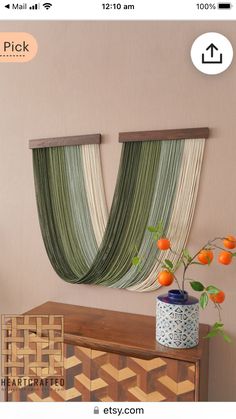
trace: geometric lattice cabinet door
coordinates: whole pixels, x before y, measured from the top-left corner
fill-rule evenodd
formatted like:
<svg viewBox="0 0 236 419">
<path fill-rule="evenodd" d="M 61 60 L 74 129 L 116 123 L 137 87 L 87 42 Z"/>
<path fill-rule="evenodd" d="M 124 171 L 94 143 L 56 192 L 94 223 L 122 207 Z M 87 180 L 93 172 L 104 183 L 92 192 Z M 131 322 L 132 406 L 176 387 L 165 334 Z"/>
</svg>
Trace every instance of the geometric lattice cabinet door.
<svg viewBox="0 0 236 419">
<path fill-rule="evenodd" d="M 190 363 L 163 358 L 156 358 L 148 360 L 92 350 L 92 372 L 91 395 L 91 400 L 96 401 L 176 401 L 186 400 L 194 401 L 195 394 L 195 365 Z"/>
<path fill-rule="evenodd" d="M 8 397 L 8 401 L 34 401 L 38 402 L 43 401 L 47 402 L 52 401 L 58 402 L 63 401 L 111 401 L 194 401 L 195 395 L 195 365 L 187 362 L 158 357 L 151 360 L 147 360 L 94 350 L 87 348 L 64 344 L 64 387 L 59 387 L 54 385 L 43 386 L 33 391 L 23 386 L 17 391 L 9 388 Z"/>
</svg>

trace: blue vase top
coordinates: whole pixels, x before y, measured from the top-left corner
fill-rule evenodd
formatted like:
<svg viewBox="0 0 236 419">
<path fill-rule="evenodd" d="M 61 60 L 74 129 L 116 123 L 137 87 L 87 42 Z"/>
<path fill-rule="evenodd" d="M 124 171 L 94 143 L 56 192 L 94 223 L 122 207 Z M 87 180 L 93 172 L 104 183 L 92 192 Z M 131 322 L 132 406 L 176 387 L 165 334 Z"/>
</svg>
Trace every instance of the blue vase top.
<svg viewBox="0 0 236 419">
<path fill-rule="evenodd" d="M 169 304 L 184 305 L 189 305 L 196 304 L 200 301 L 198 299 L 192 296 L 189 296 L 187 292 L 186 291 L 182 292 L 180 290 L 176 289 L 172 290 L 170 290 L 169 289 L 168 294 L 161 295 L 156 298 L 160 300 L 161 301 Z"/>
</svg>

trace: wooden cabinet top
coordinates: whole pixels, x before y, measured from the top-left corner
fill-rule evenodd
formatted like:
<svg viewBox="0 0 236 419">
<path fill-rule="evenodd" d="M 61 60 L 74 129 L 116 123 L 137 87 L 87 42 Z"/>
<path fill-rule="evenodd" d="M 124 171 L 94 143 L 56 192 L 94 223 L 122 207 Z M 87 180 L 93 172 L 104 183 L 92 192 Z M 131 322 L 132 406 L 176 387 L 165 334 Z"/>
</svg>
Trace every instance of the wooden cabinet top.
<svg viewBox="0 0 236 419">
<path fill-rule="evenodd" d="M 125 355 L 134 356 L 147 359 L 151 359 L 155 357 L 167 357 L 192 362 L 196 362 L 202 359 L 203 355 L 208 350 L 208 340 L 203 337 L 208 333 L 209 326 L 202 324 L 200 326 L 200 341 L 197 347 L 190 349 L 175 349 L 167 348 L 157 343 L 155 337 L 155 317 L 107 310 L 52 302 L 47 302 L 33 309 L 24 314 L 33 315 L 64 315 L 64 337 L 65 343 L 87 347 L 98 350 L 119 353 Z"/>
</svg>

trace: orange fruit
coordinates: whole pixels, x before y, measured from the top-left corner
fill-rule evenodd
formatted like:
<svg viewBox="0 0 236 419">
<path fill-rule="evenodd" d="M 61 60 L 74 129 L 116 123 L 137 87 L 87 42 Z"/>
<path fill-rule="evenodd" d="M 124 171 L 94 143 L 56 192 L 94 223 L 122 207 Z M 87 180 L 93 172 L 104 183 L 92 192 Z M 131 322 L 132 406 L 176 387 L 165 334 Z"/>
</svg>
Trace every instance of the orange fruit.
<svg viewBox="0 0 236 419">
<path fill-rule="evenodd" d="M 228 249 L 234 249 L 236 246 L 236 238 L 233 236 L 227 236 L 223 241 L 224 247 L 226 247 Z"/>
<path fill-rule="evenodd" d="M 211 263 L 211 260 L 212 262 L 214 256 L 212 251 L 208 249 L 203 249 L 198 255 L 198 261 L 202 264 L 206 264 Z"/>
<path fill-rule="evenodd" d="M 220 291 L 216 294 L 210 294 L 210 299 L 215 303 L 222 304 L 225 299 L 225 293 L 222 291 Z"/>
<path fill-rule="evenodd" d="M 161 238 L 157 241 L 157 248 L 159 248 L 161 250 L 168 250 L 170 247 L 170 241 L 166 238 L 163 237 Z"/>
<path fill-rule="evenodd" d="M 219 255 L 218 258 L 218 262 L 225 265 L 229 265 L 231 263 L 232 259 L 232 255 L 231 253 L 226 251 L 222 251 Z"/>
<path fill-rule="evenodd" d="M 161 271 L 158 275 L 158 281 L 160 285 L 167 286 L 171 285 L 174 279 L 174 274 L 168 271 Z"/>
<path fill-rule="evenodd" d="M 218 262 L 221 263 L 223 264 L 221 265 L 229 265 L 232 261 L 232 257 L 233 257 L 230 252 L 223 251 L 222 253 L 221 251 L 218 257 Z"/>
</svg>

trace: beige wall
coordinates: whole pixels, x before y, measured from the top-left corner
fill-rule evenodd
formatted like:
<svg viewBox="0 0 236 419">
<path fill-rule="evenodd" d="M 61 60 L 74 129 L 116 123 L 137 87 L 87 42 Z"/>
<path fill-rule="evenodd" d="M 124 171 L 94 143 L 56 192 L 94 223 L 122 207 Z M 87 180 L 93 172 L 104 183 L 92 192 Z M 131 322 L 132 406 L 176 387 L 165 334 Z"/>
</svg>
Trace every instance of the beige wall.
<svg viewBox="0 0 236 419">
<path fill-rule="evenodd" d="M 120 156 L 118 131 L 210 126 L 212 134 L 207 143 L 198 202 L 189 243 L 190 248 L 196 248 L 213 236 L 236 232 L 235 219 L 236 194 L 235 179 L 235 158 L 236 154 L 235 125 L 236 96 L 235 89 L 235 61 L 228 71 L 218 76 L 207 76 L 198 72 L 191 63 L 189 55 L 191 44 L 199 34 L 209 31 L 218 31 L 229 37 L 236 51 L 236 38 L 235 23 L 165 22 L 82 22 L 14 23 L 1 23 L 1 31 L 28 31 L 37 38 L 39 45 L 38 56 L 28 64 L 0 64 L 0 131 L 1 135 L 0 170 L 0 234 L 1 240 L 0 263 L 0 311 L 4 313 L 21 312 L 49 300 L 154 315 L 156 292 L 145 294 L 85 285 L 71 285 L 58 278 L 51 267 L 45 252 L 39 229 L 35 201 L 32 170 L 31 153 L 28 149 L 28 139 L 35 138 L 99 132 L 103 133 L 102 158 L 108 203 L 111 203 Z M 196 268 L 193 274 L 197 278 L 214 283 L 225 290 L 227 297 L 224 309 L 224 318 L 227 329 L 234 339 L 233 345 L 227 345 L 217 338 L 211 342 L 209 400 L 236 400 L 235 306 L 236 296 L 235 260 L 234 266 L 222 267 L 214 263 L 212 267 Z M 201 320 L 209 324 L 216 319 L 214 309 L 208 309 Z"/>
</svg>

